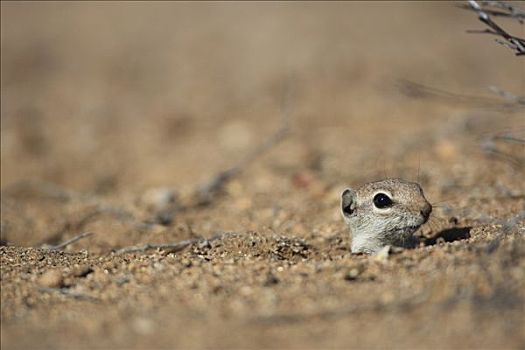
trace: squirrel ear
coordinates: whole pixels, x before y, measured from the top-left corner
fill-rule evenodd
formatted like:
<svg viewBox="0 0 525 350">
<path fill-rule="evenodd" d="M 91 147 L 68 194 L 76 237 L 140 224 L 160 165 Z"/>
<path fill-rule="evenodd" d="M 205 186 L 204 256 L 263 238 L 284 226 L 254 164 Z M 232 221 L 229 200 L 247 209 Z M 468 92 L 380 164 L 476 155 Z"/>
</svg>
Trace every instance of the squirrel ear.
<svg viewBox="0 0 525 350">
<path fill-rule="evenodd" d="M 341 201 L 341 205 L 343 216 L 348 216 L 352 215 L 355 209 L 356 204 L 355 201 L 355 193 L 352 189 L 348 188 L 343 191 L 343 192 L 341 196 L 342 200 Z"/>
</svg>

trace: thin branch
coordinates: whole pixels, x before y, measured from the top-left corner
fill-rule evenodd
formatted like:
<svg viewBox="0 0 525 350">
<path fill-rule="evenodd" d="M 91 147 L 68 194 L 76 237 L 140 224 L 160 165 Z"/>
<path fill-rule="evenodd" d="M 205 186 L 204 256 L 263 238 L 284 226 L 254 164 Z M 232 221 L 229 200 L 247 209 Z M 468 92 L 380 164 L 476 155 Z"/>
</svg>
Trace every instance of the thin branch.
<svg viewBox="0 0 525 350">
<path fill-rule="evenodd" d="M 514 168 L 522 168 L 525 164 L 525 160 L 518 157 L 507 153 L 500 150 L 495 143 L 493 138 L 485 140 L 481 144 L 481 149 L 484 154 L 495 159 L 496 159 L 510 163 Z"/>
<path fill-rule="evenodd" d="M 514 51 L 517 56 L 525 55 L 525 39 L 514 36 L 510 34 L 502 28 L 491 19 L 490 15 L 511 17 L 517 19 L 522 23 L 525 18 L 525 13 L 524 11 L 506 3 L 501 1 L 480 1 L 479 5 L 478 2 L 473 0 L 469 0 L 467 5 L 462 5 L 459 7 L 477 12 L 479 20 L 489 27 L 491 30 L 477 31 L 478 32 L 491 34 L 499 36 L 505 40 L 496 39 L 497 42 Z M 497 6 L 504 11 L 496 11 L 486 8 L 486 6 Z"/>
<path fill-rule="evenodd" d="M 480 3 L 485 6 L 498 8 L 504 10 L 504 12 L 497 11 L 486 9 L 484 11 L 490 11 L 496 15 L 494 16 L 498 16 L 510 17 L 516 19 L 522 24 L 525 19 L 525 11 L 519 8 L 514 6 L 507 2 L 502 1 L 488 0 L 481 0 Z"/>
<path fill-rule="evenodd" d="M 484 34 L 499 35 L 497 32 L 492 31 L 488 29 L 484 29 L 486 30 L 466 30 L 467 33 L 478 34 Z"/>
<path fill-rule="evenodd" d="M 516 137 L 505 135 L 501 136 L 495 136 L 491 139 L 498 141 L 498 140 L 505 141 L 511 143 L 515 143 L 525 145 L 525 139 L 521 139 Z"/>
<path fill-rule="evenodd" d="M 96 217 L 100 215 L 107 214 L 112 216 L 120 222 L 127 222 L 132 223 L 139 227 L 146 224 L 139 223 L 132 213 L 122 208 L 110 206 L 102 204 L 98 204 L 96 208 L 88 212 L 75 222 L 74 223 L 66 222 L 61 229 L 56 232 L 50 237 L 45 240 L 45 243 L 50 244 L 54 243 L 62 238 L 65 233 L 72 230 L 79 230 L 91 220 Z"/>
<path fill-rule="evenodd" d="M 396 84 L 401 93 L 409 97 L 416 98 L 435 98 L 461 104 L 470 105 L 474 105 L 480 107 L 496 109 L 504 108 L 505 109 L 522 109 L 525 104 L 522 100 L 522 97 L 513 95 L 507 92 L 505 96 L 501 95 L 503 90 L 499 89 L 497 93 L 492 87 L 491 91 L 495 93 L 499 96 L 513 103 L 505 103 L 495 98 L 460 94 L 425 85 L 407 80 L 399 79 Z M 509 96 L 512 95 L 514 99 Z"/>
<path fill-rule="evenodd" d="M 257 159 L 270 150 L 282 141 L 289 135 L 290 130 L 287 113 L 288 112 L 284 112 L 281 127 L 261 145 L 243 158 L 235 165 L 232 167 L 215 175 L 211 180 L 200 187 L 196 192 L 196 196 L 197 205 L 205 205 L 210 204 L 217 195 L 231 179 L 240 174 L 243 170 Z"/>
<path fill-rule="evenodd" d="M 486 8 L 483 9 L 484 12 L 495 17 L 505 17 L 517 20 L 521 23 L 525 20 L 525 11 L 506 3 L 502 1 L 478 1 L 484 6 L 488 6 L 499 7 L 500 9 L 504 9 L 503 11 L 499 10 L 494 10 Z M 469 5 L 460 4 L 456 6 L 466 10 L 471 10 L 477 11 Z"/>
<path fill-rule="evenodd" d="M 508 91 L 502 89 L 496 86 L 489 86 L 489 90 L 495 94 L 499 96 L 512 102 L 514 102 L 520 104 L 525 105 L 525 96 L 519 96 L 515 95 Z"/>
<path fill-rule="evenodd" d="M 151 250 L 168 250 L 172 253 L 181 251 L 190 246 L 197 243 L 206 242 L 211 242 L 222 238 L 224 234 L 220 234 L 209 238 L 200 238 L 185 240 L 179 242 L 162 244 L 155 244 L 147 243 L 141 246 L 137 246 L 125 247 L 120 249 L 115 252 L 117 254 L 133 253 L 140 252 L 145 252 Z"/>
<path fill-rule="evenodd" d="M 73 292 L 66 288 L 56 288 L 42 287 L 38 289 L 41 292 L 54 294 L 55 293 L 68 297 L 70 297 L 76 300 L 96 301 L 100 300 L 99 299 L 90 295 L 85 294 L 81 293 L 77 293 Z"/>
<path fill-rule="evenodd" d="M 61 250 L 70 245 L 80 240 L 93 235 L 95 233 L 91 232 L 84 232 L 64 242 L 57 245 L 46 247 L 46 249 L 53 250 Z"/>
</svg>

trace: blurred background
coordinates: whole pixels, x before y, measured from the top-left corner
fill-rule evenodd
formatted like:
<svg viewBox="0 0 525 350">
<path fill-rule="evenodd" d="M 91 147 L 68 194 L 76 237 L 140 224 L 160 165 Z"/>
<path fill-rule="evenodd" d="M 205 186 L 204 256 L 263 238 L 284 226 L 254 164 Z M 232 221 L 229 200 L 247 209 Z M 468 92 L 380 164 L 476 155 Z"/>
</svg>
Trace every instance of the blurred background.
<svg viewBox="0 0 525 350">
<path fill-rule="evenodd" d="M 442 347 L 511 347 L 525 344 L 517 329 L 524 316 L 500 313 L 501 300 L 512 300 L 492 291 L 512 290 L 518 296 L 523 275 L 504 266 L 523 267 L 523 246 L 501 256 L 517 258 L 506 265 L 468 255 L 471 250 L 464 244 L 465 261 L 458 253 L 441 253 L 425 266 L 426 250 L 403 254 L 413 265 L 401 261 L 354 285 L 338 274 L 360 259 L 348 255 L 348 234 L 338 212 L 341 189 L 386 177 L 399 177 L 420 182 L 443 219 L 429 228 L 433 234 L 451 224 L 479 227 L 470 234 L 482 246 L 500 223 L 513 228 L 523 223 L 524 107 L 488 90 L 491 85 L 520 96 L 525 93 L 525 61 L 486 35 L 467 34 L 466 29 L 485 29 L 475 13 L 458 8 L 453 2 L 150 2 L 77 1 L 73 2 L 1 2 L 1 133 L 2 245 L 33 247 L 61 242 L 82 232 L 96 233 L 67 250 L 85 249 L 96 255 L 134 244 L 171 242 L 223 232 L 241 232 L 226 249 L 209 255 L 214 269 L 195 267 L 200 258 L 191 252 L 163 266 L 164 256 L 139 260 L 150 270 L 127 271 L 129 260 L 89 262 L 98 277 L 73 277 L 71 290 L 99 297 L 96 320 L 88 317 L 94 306 L 45 297 L 33 290 L 35 278 L 52 265 L 67 269 L 71 262 L 62 256 L 24 276 L 12 261 L 30 261 L 17 251 L 2 273 L 2 343 L 14 347 L 86 345 L 85 333 L 93 336 L 91 345 L 138 347 L 173 345 L 173 334 L 185 347 L 270 347 L 277 339 L 283 347 L 348 346 L 347 334 L 360 334 L 357 345 L 382 347 L 431 345 Z M 272 315 L 292 308 L 323 313 L 326 308 L 344 308 L 350 300 L 358 304 L 377 299 L 386 302 L 422 291 L 436 297 L 418 316 L 375 311 L 337 321 L 323 319 L 282 329 L 246 323 L 245 316 Z M 263 245 L 254 244 L 260 264 L 248 265 L 242 256 L 228 265 L 223 258 L 247 243 L 242 233 L 249 232 L 269 239 L 276 234 L 308 240 L 317 250 L 308 250 L 301 264 L 304 280 Z M 288 126 L 288 136 L 248 162 L 209 205 L 171 212 L 159 219 L 158 207 L 185 207 L 199 187 L 257 150 L 284 125 Z M 490 317 L 461 309 L 452 319 L 448 310 L 434 307 L 475 289 L 468 276 L 479 277 L 479 270 L 463 270 L 488 261 L 495 263 L 490 286 L 480 281 L 483 297 L 490 296 Z M 525 37 L 524 24 L 500 17 L 497 22 L 516 36 Z M 253 279 L 279 267 L 278 282 L 261 285 Z M 385 337 L 379 337 L 366 326 L 372 319 Z M 325 275 L 317 275 L 319 261 L 329 262 Z M 524 299 L 516 298 L 510 312 L 518 311 Z M 438 328 L 419 326 L 440 319 Z M 220 284 L 232 273 L 231 286 Z M 181 277 L 189 269 L 197 275 Z M 120 288 L 124 277 L 131 281 Z M 522 142 L 507 142 L 511 136 Z"/>
<path fill-rule="evenodd" d="M 380 153 L 388 163 L 398 163 L 393 153 L 400 144 L 419 137 L 421 129 L 453 124 L 458 117 L 450 105 L 422 103 L 399 95 L 396 80 L 405 79 L 465 95 L 490 95 L 487 86 L 495 85 L 516 93 L 525 90 L 524 65 L 510 51 L 494 43 L 490 36 L 466 34 L 465 30 L 483 28 L 474 14 L 444 2 L 261 3 L 79 2 L 2 2 L 2 107 L 2 187 L 24 179 L 36 178 L 84 191 L 90 191 L 110 183 L 114 190 L 133 190 L 155 185 L 192 186 L 230 164 L 269 136 L 279 125 L 284 99 L 290 112 L 292 138 L 263 162 L 272 167 L 301 167 L 312 153 L 331 158 L 338 172 L 349 177 L 353 167 L 359 166 L 361 172 L 373 167 Z M 523 28 L 509 20 L 506 28 L 519 32 Z"/>
</svg>

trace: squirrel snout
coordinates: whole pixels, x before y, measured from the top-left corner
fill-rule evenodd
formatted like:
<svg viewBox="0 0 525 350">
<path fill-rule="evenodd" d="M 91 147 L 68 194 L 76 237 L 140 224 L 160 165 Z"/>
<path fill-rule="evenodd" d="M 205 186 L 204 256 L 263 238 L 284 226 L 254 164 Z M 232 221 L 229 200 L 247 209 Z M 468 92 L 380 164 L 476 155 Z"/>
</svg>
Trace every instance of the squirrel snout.
<svg viewBox="0 0 525 350">
<path fill-rule="evenodd" d="M 420 214 L 422 215 L 426 222 L 428 219 L 432 211 L 432 207 L 428 202 L 424 207 L 424 208 L 420 210 Z"/>
</svg>

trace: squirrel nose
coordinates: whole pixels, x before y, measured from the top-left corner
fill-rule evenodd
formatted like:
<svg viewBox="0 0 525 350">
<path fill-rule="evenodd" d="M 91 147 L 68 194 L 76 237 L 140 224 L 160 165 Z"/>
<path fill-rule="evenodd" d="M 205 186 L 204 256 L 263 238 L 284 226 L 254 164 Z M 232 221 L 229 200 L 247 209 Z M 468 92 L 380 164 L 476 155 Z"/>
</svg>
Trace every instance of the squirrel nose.
<svg viewBox="0 0 525 350">
<path fill-rule="evenodd" d="M 420 214 L 426 219 L 428 219 L 432 211 L 432 207 L 428 202 L 422 210 L 420 210 Z"/>
</svg>

